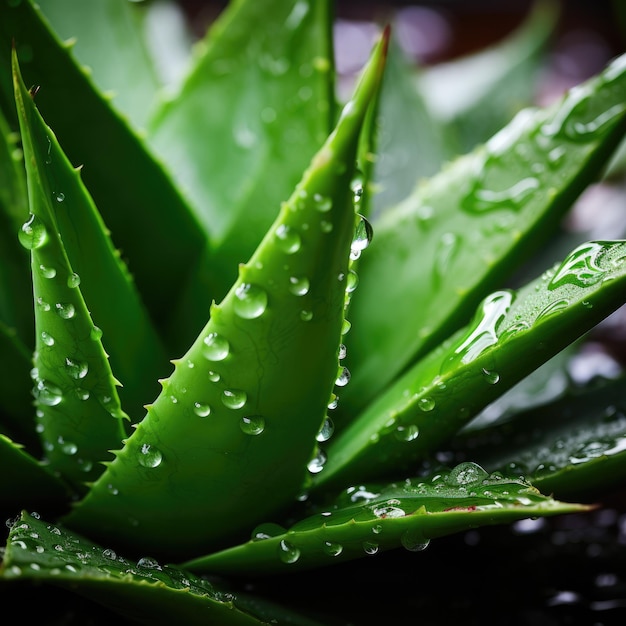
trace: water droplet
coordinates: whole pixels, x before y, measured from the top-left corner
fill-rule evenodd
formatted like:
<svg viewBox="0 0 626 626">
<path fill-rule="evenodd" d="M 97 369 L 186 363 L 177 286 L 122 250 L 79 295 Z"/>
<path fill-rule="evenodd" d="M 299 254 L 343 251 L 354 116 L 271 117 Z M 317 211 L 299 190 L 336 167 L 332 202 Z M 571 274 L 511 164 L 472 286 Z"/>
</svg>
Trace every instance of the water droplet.
<svg viewBox="0 0 626 626">
<path fill-rule="evenodd" d="M 358 285 L 358 281 L 359 281 L 357 273 L 352 269 L 348 271 L 346 282 L 345 292 L 349 294 L 355 291 Z"/>
<path fill-rule="evenodd" d="M 69 288 L 75 288 L 79 286 L 80 284 L 80 278 L 78 274 L 76 273 L 71 273 L 67 280 L 67 284 Z"/>
<path fill-rule="evenodd" d="M 569 302 L 566 298 L 548 303 L 539 313 L 536 319 L 538 320 L 546 318 L 565 309 L 569 306 Z"/>
<path fill-rule="evenodd" d="M 482 372 L 483 376 L 488 383 L 493 385 L 498 383 L 500 379 L 498 372 L 488 370 L 488 369 L 482 367 Z"/>
<path fill-rule="evenodd" d="M 303 310 L 300 313 L 300 318 L 304 321 L 311 321 L 313 317 L 313 313 L 311 311 Z"/>
<path fill-rule="evenodd" d="M 48 333 L 44 331 L 43 330 L 40 334 L 41 339 L 43 343 L 47 346 L 53 346 L 55 342 L 54 338 Z"/>
<path fill-rule="evenodd" d="M 318 193 L 313 195 L 313 203 L 315 208 L 319 211 L 324 213 L 329 211 L 332 207 L 332 199 L 329 197 L 325 197 Z"/>
<path fill-rule="evenodd" d="M 378 553 L 379 549 L 379 547 L 377 543 L 369 541 L 365 541 L 362 545 L 365 554 L 370 555 L 374 555 Z"/>
<path fill-rule="evenodd" d="M 316 474 L 322 471 L 327 459 L 326 454 L 321 450 L 317 448 L 316 453 L 312 459 L 308 462 L 307 467 L 308 471 L 312 474 Z"/>
<path fill-rule="evenodd" d="M 65 194 L 62 192 L 57 192 L 56 194 L 55 192 L 55 197 L 56 201 L 60 203 L 64 201 L 65 199 Z"/>
<path fill-rule="evenodd" d="M 302 296 L 307 294 L 309 290 L 309 280 L 305 277 L 289 277 L 289 291 L 293 294 L 298 296 Z"/>
<path fill-rule="evenodd" d="M 48 267 L 43 265 L 38 266 L 43 277 L 46 278 L 50 279 L 56 277 L 57 272 L 56 268 L 52 267 Z"/>
<path fill-rule="evenodd" d="M 539 180 L 534 177 L 526 177 L 507 188 L 500 190 L 487 189 L 480 186 L 480 182 L 462 201 L 462 207 L 466 210 L 473 213 L 483 213 L 490 211 L 506 208 L 513 209 L 518 209 L 522 207 L 530 196 L 539 188 L 540 184 Z"/>
<path fill-rule="evenodd" d="M 564 284 L 571 284 L 581 287 L 592 286 L 603 280 L 606 275 L 607 271 L 600 266 L 601 261 L 613 250 L 621 246 L 621 244 L 612 242 L 588 242 L 581 245 L 571 252 L 563 261 L 548 285 L 548 290 L 553 290 Z"/>
<path fill-rule="evenodd" d="M 150 444 L 145 443 L 140 445 L 138 460 L 140 465 L 147 468 L 155 468 L 162 464 L 163 457 L 162 452 Z"/>
<path fill-rule="evenodd" d="M 18 238 L 22 246 L 27 249 L 32 250 L 42 247 L 46 242 L 48 237 L 45 225 L 43 223 L 37 216 L 31 213 L 28 221 L 23 224 L 18 234 Z"/>
<path fill-rule="evenodd" d="M 241 429 L 245 434 L 252 435 L 259 435 L 264 431 L 265 427 L 265 419 L 260 415 L 254 415 L 250 416 L 246 416 L 241 419 L 240 424 Z"/>
<path fill-rule="evenodd" d="M 105 559 L 114 561 L 117 559 L 117 555 L 115 551 L 111 549 L 107 548 L 102 551 L 102 555 Z"/>
<path fill-rule="evenodd" d="M 332 557 L 336 557 L 340 555 L 343 550 L 343 546 L 338 543 L 328 541 L 324 541 L 323 546 L 323 550 L 325 554 Z"/>
<path fill-rule="evenodd" d="M 490 476 L 482 467 L 475 463 L 471 462 L 465 462 L 458 465 L 450 471 L 445 481 L 450 485 L 455 486 L 464 486 L 477 485 Z"/>
<path fill-rule="evenodd" d="M 326 220 L 322 220 L 320 223 L 320 227 L 322 231 L 322 232 L 327 233 L 331 232 L 333 228 L 333 224 L 330 222 Z"/>
<path fill-rule="evenodd" d="M 280 542 L 278 548 L 279 553 L 279 557 L 281 561 L 287 564 L 292 564 L 298 561 L 300 557 L 300 550 L 286 540 L 282 539 Z"/>
<path fill-rule="evenodd" d="M 348 384 L 350 377 L 350 373 L 347 367 L 340 367 L 338 371 L 337 377 L 335 381 L 335 385 L 342 387 Z"/>
<path fill-rule="evenodd" d="M 196 401 L 193 406 L 193 410 L 196 415 L 203 418 L 209 416 L 211 412 L 211 407 L 207 404 L 203 404 Z"/>
<path fill-rule="evenodd" d="M 202 351 L 205 358 L 211 361 L 223 361 L 228 355 L 230 350 L 230 346 L 227 340 L 215 332 L 209 334 L 204 338 Z"/>
<path fill-rule="evenodd" d="M 51 307 L 49 303 L 43 300 L 43 298 L 39 297 L 38 297 L 36 301 L 37 306 L 40 310 L 45 311 L 45 312 L 50 311 Z"/>
<path fill-rule="evenodd" d="M 79 400 L 85 401 L 89 399 L 90 395 L 90 391 L 77 387 L 74 391 Z"/>
<path fill-rule="evenodd" d="M 332 420 L 328 417 L 326 417 L 316 437 L 316 441 L 322 443 L 328 441 L 332 435 L 334 431 L 334 425 Z"/>
<path fill-rule="evenodd" d="M 238 409 L 242 408 L 245 404 L 247 400 L 247 395 L 245 391 L 234 389 L 225 389 L 222 394 L 222 401 L 225 407 L 232 409 Z"/>
<path fill-rule="evenodd" d="M 357 213 L 357 220 L 351 247 L 350 259 L 354 260 L 358 259 L 362 251 L 370 245 L 373 235 L 373 230 L 371 225 L 365 217 Z"/>
<path fill-rule="evenodd" d="M 101 339 L 102 335 L 102 331 L 99 327 L 94 325 L 91 330 L 90 333 L 90 338 L 94 341 L 98 341 Z"/>
<path fill-rule="evenodd" d="M 435 407 L 435 400 L 431 397 L 423 397 L 418 400 L 417 404 L 420 409 L 425 412 L 431 412 Z"/>
<path fill-rule="evenodd" d="M 218 382 L 221 378 L 220 374 L 214 371 L 209 371 L 208 373 L 208 377 L 211 382 Z"/>
<path fill-rule="evenodd" d="M 421 551 L 427 548 L 430 542 L 430 539 L 424 537 L 420 531 L 410 529 L 403 532 L 400 538 L 401 543 L 404 548 L 412 552 L 416 552 Z"/>
<path fill-rule="evenodd" d="M 65 361 L 65 365 L 66 369 L 71 377 L 75 379 L 84 379 L 88 372 L 88 364 L 84 362 L 77 361 L 66 357 Z"/>
<path fill-rule="evenodd" d="M 275 233 L 276 245 L 286 254 L 292 254 L 300 250 L 301 244 L 301 239 L 298 232 L 286 225 L 282 224 L 277 227 Z"/>
<path fill-rule="evenodd" d="M 345 345 L 344 344 L 340 344 L 338 351 L 338 359 L 341 360 L 346 358 L 347 354 L 347 349 Z"/>
<path fill-rule="evenodd" d="M 73 442 L 63 441 L 61 444 L 61 449 L 63 453 L 69 456 L 72 456 L 76 454 L 78 450 L 78 446 Z"/>
<path fill-rule="evenodd" d="M 343 324 L 342 322 L 341 336 L 345 335 L 350 331 L 351 327 L 351 322 L 348 321 L 350 320 L 344 319 Z"/>
<path fill-rule="evenodd" d="M 395 432 L 395 436 L 397 440 L 405 442 L 410 442 L 415 440 L 419 435 L 419 427 L 415 424 L 411 424 L 407 425 L 400 425 L 396 428 Z"/>
<path fill-rule="evenodd" d="M 56 303 L 55 306 L 56 311 L 59 316 L 64 319 L 72 319 L 75 315 L 75 308 L 73 304 L 69 303 Z"/>
<path fill-rule="evenodd" d="M 137 562 L 137 566 L 141 568 L 155 570 L 162 570 L 161 566 L 157 560 L 151 557 L 141 557 Z"/>
<path fill-rule="evenodd" d="M 267 522 L 259 525 L 251 532 L 251 541 L 259 541 L 273 538 L 285 534 L 286 532 L 285 528 L 275 523 Z"/>
<path fill-rule="evenodd" d="M 262 315 L 266 309 L 268 300 L 266 292 L 261 288 L 255 285 L 247 283 L 242 283 L 236 288 L 235 293 L 234 310 L 239 317 L 246 319 L 253 319 Z"/>
<path fill-rule="evenodd" d="M 33 393 L 38 403 L 47 406 L 56 406 L 62 401 L 63 395 L 61 389 L 55 385 L 43 379 L 37 379 L 33 392 Z"/>
</svg>

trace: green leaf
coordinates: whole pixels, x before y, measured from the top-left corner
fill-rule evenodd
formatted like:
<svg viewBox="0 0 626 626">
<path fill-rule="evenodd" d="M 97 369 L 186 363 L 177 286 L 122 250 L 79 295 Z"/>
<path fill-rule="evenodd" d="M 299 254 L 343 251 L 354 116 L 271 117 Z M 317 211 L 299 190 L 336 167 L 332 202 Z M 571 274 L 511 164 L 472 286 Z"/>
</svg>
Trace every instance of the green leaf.
<svg viewBox="0 0 626 626">
<path fill-rule="evenodd" d="M 620 485 L 626 468 L 626 408 L 625 379 L 623 375 L 613 380 L 597 380 L 583 387 L 570 384 L 562 396 L 540 407 L 520 411 L 505 422 L 474 429 L 460 435 L 453 443 L 453 450 L 462 444 L 466 454 L 478 459 L 487 467 L 522 474 L 540 489 L 556 494 L 597 499 L 598 495 Z M 503 441 L 514 442 L 514 446 L 502 446 Z"/>
<path fill-rule="evenodd" d="M 349 182 L 353 176 L 361 126 L 383 73 L 388 32 L 375 49 L 352 101 L 347 104 L 337 125 L 248 263 L 240 267 L 240 276 L 220 305 L 213 305 L 209 322 L 163 384 L 163 390 L 122 450 L 84 498 L 64 520 L 71 528 L 92 532 L 97 526 L 100 535 L 133 545 L 135 549 L 155 549 L 176 555 L 227 542 L 264 517 L 290 503 L 301 489 L 338 371 L 337 358 L 344 318 L 345 281 L 356 223 Z"/>
<path fill-rule="evenodd" d="M 626 242 L 590 242 L 575 249 L 564 261 L 518 291 L 503 290 L 494 292 L 483 300 L 472 324 L 454 335 L 413 367 L 332 440 L 328 448 L 328 460 L 322 472 L 315 476 L 316 485 L 343 484 L 400 471 L 413 463 L 430 455 L 490 402 L 576 339 L 624 303 L 624 286 L 626 282 Z"/>
<path fill-rule="evenodd" d="M 186 562 L 183 566 L 196 572 L 215 573 L 287 572 L 330 565 L 401 547 L 416 552 L 425 549 L 431 539 L 478 526 L 506 523 L 529 517 L 546 516 L 584 510 L 586 506 L 558 502 L 541 494 L 524 480 L 503 478 L 501 474 L 489 474 L 476 463 L 467 462 L 435 475 L 408 479 L 400 483 L 353 486 L 343 491 L 337 500 L 321 511 L 296 523 L 287 530 L 275 524 L 262 525 L 255 529 L 250 542 Z"/>
<path fill-rule="evenodd" d="M 177 95 L 164 103 L 155 114 L 149 127 L 148 141 L 170 169 L 191 201 L 212 245 L 205 251 L 207 260 L 201 262 L 197 279 L 190 286 L 191 307 L 186 301 L 181 307 L 188 325 L 190 312 L 207 310 L 212 298 L 221 299 L 236 277 L 236 267 L 251 255 L 275 217 L 275 207 L 287 198 L 314 154 L 330 131 L 334 120 L 330 4 L 327 0 L 242 0 L 231 3 L 212 26 L 202 43 L 193 68 Z M 210 276 L 202 276 L 208 266 Z M 201 280 L 202 290 L 195 287 Z"/>
<path fill-rule="evenodd" d="M 97 463 L 111 457 L 108 449 L 118 446 L 125 433 L 121 418 L 127 418 L 121 409 L 114 379 L 100 338 L 102 333 L 94 326 L 80 287 L 80 279 L 69 259 L 57 224 L 63 220 L 55 205 L 65 203 L 65 195 L 80 186 L 70 183 L 72 177 L 77 180 L 79 174 L 60 158 L 61 154 L 51 133 L 45 127 L 21 78 L 15 53 L 12 57 L 17 110 L 20 121 L 27 173 L 30 217 L 19 232 L 20 242 L 31 252 L 36 336 L 33 379 L 38 421 L 48 461 L 52 467 L 77 487 L 99 475 L 102 469 Z"/>
<path fill-rule="evenodd" d="M 38 108 L 56 134 L 73 165 L 88 164 L 82 172 L 83 179 L 111 232 L 116 246 L 121 249 L 156 325 L 163 330 L 169 328 L 169 318 L 172 306 L 184 284 L 184 278 L 199 256 L 204 244 L 204 238 L 187 205 L 158 161 L 94 86 L 85 70 L 79 67 L 72 57 L 68 46 L 62 44 L 48 28 L 39 11 L 27 0 L 17 3 L 7 0 L 1 0 L 2 16 L 0 23 L 0 64 L 10 68 L 9 54 L 14 40 L 26 84 L 40 87 L 37 94 Z M 15 117 L 13 87 L 9 77 L 4 72 L 0 77 L 0 104 L 5 115 Z"/>
<path fill-rule="evenodd" d="M 22 85 L 20 117 L 25 145 L 27 173 L 32 194 L 42 195 L 49 214 L 50 225 L 59 232 L 72 272 L 71 280 L 80 285 L 80 290 L 86 301 L 91 315 L 102 332 L 113 370 L 123 386 L 119 393 L 125 410 L 135 422 L 143 416 L 145 403 L 156 396 L 159 390 L 157 379 L 168 371 L 169 365 L 165 350 L 126 267 L 109 238 L 107 229 L 77 171 L 72 167 L 50 129 L 46 127 L 33 102 Z M 35 297 L 51 304 L 50 296 L 37 293 Z M 48 274 L 56 269 L 60 277 L 59 268 L 50 265 Z M 49 277 L 44 276 L 44 283 L 50 284 Z M 43 271 L 35 265 L 35 274 Z"/>
<path fill-rule="evenodd" d="M 149 53 L 142 31 L 145 8 L 127 0 L 100 0 L 96 2 L 76 2 L 72 0 L 40 0 L 39 6 L 54 30 L 62 40 L 74 40 L 73 51 L 81 65 L 89 67 L 94 81 L 103 93 L 114 91 L 114 106 L 129 117 L 135 127 L 142 128 L 148 118 L 160 85 L 157 72 Z"/>
<path fill-rule="evenodd" d="M 374 221 L 374 242 L 359 262 L 359 287 L 350 309 L 351 332 L 347 342 L 348 353 L 346 362 L 353 376 L 343 395 L 336 420 L 337 424 L 363 406 L 411 364 L 468 321 L 469 314 L 487 292 L 501 287 L 505 279 L 544 242 L 581 191 L 596 177 L 623 136 L 626 125 L 626 56 L 622 56 L 609 65 L 601 75 L 573 89 L 561 102 L 546 110 L 525 110 L 481 148 L 456 161 L 420 186 L 407 200 Z"/>
<path fill-rule="evenodd" d="M 117 555 L 112 549 L 99 546 L 61 527 L 47 523 L 35 516 L 22 513 L 21 518 L 13 523 L 0 572 L 0 577 L 7 581 L 33 580 L 71 590 L 108 607 L 125 617 L 131 616 L 139 622 L 144 623 L 169 625 L 176 622 L 191 625 L 241 626 L 259 624 L 288 624 L 296 626 L 320 626 L 319 622 L 299 616 L 268 602 L 259 601 L 246 594 L 233 593 L 220 587 L 219 583 L 209 581 L 169 565 L 162 565 L 150 557 L 144 557 L 135 562 Z"/>
</svg>

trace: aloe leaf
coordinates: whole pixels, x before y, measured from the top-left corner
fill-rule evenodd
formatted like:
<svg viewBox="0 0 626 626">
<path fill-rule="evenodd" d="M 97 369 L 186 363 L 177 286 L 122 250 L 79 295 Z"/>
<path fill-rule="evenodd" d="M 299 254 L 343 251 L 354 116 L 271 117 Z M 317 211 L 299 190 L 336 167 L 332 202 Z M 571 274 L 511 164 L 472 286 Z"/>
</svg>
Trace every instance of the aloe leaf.
<svg viewBox="0 0 626 626">
<path fill-rule="evenodd" d="M 452 444 L 454 450 L 462 441 L 465 452 L 480 460 L 486 467 L 504 469 L 509 473 L 522 474 L 538 488 L 564 496 L 588 497 L 592 489 L 595 494 L 606 492 L 620 484 L 626 465 L 626 410 L 625 379 L 623 375 L 615 379 L 595 381 L 582 387 L 570 384 L 563 396 L 542 406 L 519 412 L 505 422 L 471 430 L 460 434 Z M 516 446 L 508 449 L 499 444 L 505 440 L 514 442 Z"/>
<path fill-rule="evenodd" d="M 64 220 L 54 206 L 65 202 L 65 193 L 58 185 L 80 175 L 60 159 L 60 150 L 54 145 L 52 133 L 46 130 L 22 81 L 15 52 L 12 58 L 16 103 L 21 126 L 23 147 L 26 161 L 30 216 L 19 232 L 20 243 L 31 252 L 36 337 L 33 378 L 39 428 L 49 464 L 77 486 L 95 478 L 103 470 L 97 463 L 109 458 L 108 448 L 117 447 L 124 435 L 123 418 L 128 418 L 121 409 L 116 386 L 101 339 L 101 331 L 95 327 L 83 296 L 79 277 L 71 263 L 59 231 L 58 223 Z M 63 188 L 69 194 L 77 184 Z M 46 163 L 49 154 L 51 159 L 50 168 Z"/>
<path fill-rule="evenodd" d="M 236 277 L 237 265 L 249 258 L 275 217 L 274 208 L 287 198 L 314 154 L 331 130 L 334 117 L 330 6 L 328 0 L 242 0 L 231 3 L 212 26 L 202 43 L 195 65 L 176 96 L 166 101 L 155 114 L 148 129 L 148 141 L 176 176 L 177 181 L 190 198 L 212 243 L 208 252 L 213 289 L 194 293 L 195 299 L 204 296 L 205 302 L 199 310 L 206 311 L 211 297 L 221 299 Z"/>
<path fill-rule="evenodd" d="M 454 153 L 465 153 L 484 141 L 500 129 L 524 106 L 528 106 L 533 102 L 543 55 L 547 52 L 548 43 L 555 32 L 559 15 L 559 8 L 556 2 L 540 0 L 536 2 L 523 22 L 509 35 L 501 41 L 476 53 L 444 63 L 440 63 L 417 74 L 416 79 L 419 91 L 425 99 L 434 119 L 446 125 L 450 137 L 455 137 L 457 145 Z"/>
<path fill-rule="evenodd" d="M 561 102 L 546 110 L 525 110 L 481 148 L 459 159 L 423 184 L 405 201 L 374 222 L 375 242 L 359 262 L 360 287 L 351 306 L 352 331 L 349 338 L 347 363 L 353 378 L 344 392 L 336 422 L 363 406 L 400 373 L 467 321 L 466 317 L 484 294 L 500 287 L 507 276 L 543 242 L 581 191 L 595 178 L 623 136 L 626 123 L 626 56 L 615 60 L 597 77 L 571 90 Z"/>
<path fill-rule="evenodd" d="M 427 457 L 489 403 L 623 304 L 626 279 L 626 241 L 590 242 L 577 247 L 564 261 L 518 291 L 504 290 L 494 292 L 484 299 L 472 324 L 454 335 L 413 367 L 332 440 L 328 448 L 328 461 L 323 471 L 315 476 L 316 485 L 349 482 L 399 470 Z"/>
<path fill-rule="evenodd" d="M 0 433 L 0 491 L 2 498 L 0 513 L 7 513 L 6 506 L 38 506 L 54 504 L 65 501 L 69 496 L 69 489 L 51 470 L 48 466 L 42 464 L 32 456 L 19 444 Z"/>
<path fill-rule="evenodd" d="M 244 544 L 186 562 L 183 567 L 198 572 L 222 573 L 285 572 L 333 564 L 401 547 L 416 552 L 424 549 L 431 539 L 484 525 L 507 523 L 528 517 L 552 515 L 585 510 L 588 506 L 558 502 L 541 494 L 528 483 L 520 479 L 506 479 L 500 474 L 489 474 L 476 463 L 467 462 L 432 476 L 408 479 L 399 483 L 354 486 L 347 489 L 323 511 L 299 521 L 287 530 L 275 524 L 262 525 L 253 531 L 252 539 Z"/>
<path fill-rule="evenodd" d="M 40 86 L 37 95 L 38 106 L 49 125 L 53 128 L 71 162 L 76 165 L 88 163 L 81 174 L 111 232 L 116 246 L 121 249 L 152 316 L 159 328 L 167 329 L 172 305 L 184 283 L 183 278 L 194 264 L 204 245 L 204 236 L 184 200 L 161 165 L 124 120 L 94 86 L 86 71 L 74 61 L 69 46 L 61 43 L 51 31 L 41 13 L 28 0 L 18 3 L 2 0 L 2 19 L 0 23 L 0 62 L 9 68 L 11 47 L 14 40 L 26 84 Z M 0 78 L 0 102 L 5 115 L 15 115 L 13 88 L 9 78 L 4 73 Z"/>
<path fill-rule="evenodd" d="M 145 8 L 136 3 L 122 0 L 106 0 L 93 3 L 77 2 L 70 0 L 41 0 L 38 6 L 60 38 L 75 41 L 73 48 L 74 54 L 81 64 L 90 68 L 93 80 L 103 92 L 114 91 L 113 105 L 128 117 L 137 128 L 142 128 L 148 118 L 160 85 L 158 75 L 142 34 L 142 30 Z"/>
<path fill-rule="evenodd" d="M 221 589 L 219 583 L 209 581 L 169 565 L 162 565 L 150 557 L 144 557 L 135 562 L 117 555 L 112 549 L 99 546 L 61 527 L 45 522 L 38 517 L 22 513 L 21 517 L 13 522 L 0 572 L 0 577 L 6 581 L 32 580 L 71 590 L 110 608 L 124 617 L 132 616 L 142 623 L 161 624 L 183 623 L 191 625 L 250 626 L 256 624 L 291 624 L 297 626 L 320 626 L 319 622 L 299 616 L 269 602 L 258 601 L 250 596 Z"/>
<path fill-rule="evenodd" d="M 72 280 L 79 284 L 91 314 L 102 332 L 113 370 L 123 386 L 119 393 L 125 411 L 136 421 L 143 415 L 145 402 L 157 396 L 159 389 L 157 379 L 167 371 L 169 366 L 165 350 L 139 295 L 134 282 L 108 235 L 106 227 L 80 177 L 80 171 L 72 167 L 50 129 L 48 129 L 22 84 L 20 120 L 23 126 L 22 134 L 29 137 L 27 171 L 35 188 L 34 193 L 47 195 L 54 226 L 58 231 L 73 272 Z"/>
<path fill-rule="evenodd" d="M 344 281 L 356 225 L 349 184 L 353 174 L 361 125 L 382 76 L 388 32 L 376 48 L 351 101 L 346 106 L 336 128 L 313 161 L 249 262 L 240 267 L 240 276 L 222 302 L 212 307 L 210 319 L 187 353 L 175 363 L 174 373 L 163 383 L 163 390 L 122 450 L 87 495 L 64 519 L 75 530 L 100 528 L 100 534 L 130 543 L 137 549 L 154 549 L 179 554 L 225 542 L 263 517 L 293 501 L 303 483 L 338 370 L 337 354 L 343 325 Z"/>
<path fill-rule="evenodd" d="M 0 431 L 22 441 L 25 445 L 38 447 L 38 439 L 34 433 L 35 424 L 32 391 L 30 380 L 30 372 L 32 368 L 32 353 L 19 339 L 16 335 L 15 329 L 8 327 L 0 321 L 0 371 L 14 373 L 14 377 L 0 376 L 0 397 L 2 397 L 3 405 L 0 415 Z"/>
</svg>

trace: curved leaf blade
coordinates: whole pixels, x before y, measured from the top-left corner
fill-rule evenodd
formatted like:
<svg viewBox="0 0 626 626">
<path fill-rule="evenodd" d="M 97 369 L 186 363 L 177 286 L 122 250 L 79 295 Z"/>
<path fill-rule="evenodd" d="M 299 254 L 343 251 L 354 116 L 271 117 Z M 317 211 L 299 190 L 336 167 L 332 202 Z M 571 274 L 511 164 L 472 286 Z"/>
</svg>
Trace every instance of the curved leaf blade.
<svg viewBox="0 0 626 626">
<path fill-rule="evenodd" d="M 251 572 L 278 573 L 324 566 L 363 557 L 392 549 L 404 548 L 416 552 L 425 549 L 431 539 L 484 525 L 506 523 L 529 517 L 553 515 L 585 510 L 586 506 L 559 502 L 541 494 L 523 480 L 503 478 L 500 474 L 489 474 L 477 464 L 468 462 L 433 476 L 408 479 L 401 483 L 385 485 L 365 485 L 350 487 L 323 511 L 297 522 L 287 530 L 274 525 L 261 526 L 254 531 L 252 540 L 239 546 L 186 562 L 183 567 L 199 572 L 247 574 Z"/>
<path fill-rule="evenodd" d="M 469 313 L 486 293 L 501 286 L 503 281 L 544 239 L 578 195 L 594 179 L 622 137 L 626 126 L 626 56 L 615 60 L 601 75 L 572 90 L 564 100 L 548 110 L 522 111 L 511 123 L 480 149 L 458 160 L 418 188 L 408 199 L 373 223 L 376 240 L 359 262 L 360 287 L 351 305 L 351 329 L 347 363 L 352 375 L 337 416 L 337 423 L 364 405 L 410 365 L 468 321 Z"/>
<path fill-rule="evenodd" d="M 316 157 L 249 262 L 240 267 L 240 277 L 220 304 L 212 307 L 210 320 L 186 354 L 176 362 L 173 374 L 163 382 L 163 392 L 148 409 L 148 414 L 83 501 L 64 519 L 73 529 L 93 529 L 95 521 L 101 535 L 115 537 L 140 548 L 180 554 L 226 542 L 263 517 L 291 502 L 301 488 L 338 371 L 337 355 L 344 320 L 345 278 L 355 229 L 355 216 L 349 184 L 353 174 L 361 126 L 383 72 L 388 32 L 376 48 L 351 102 L 347 104 L 338 125 Z M 178 532 L 183 514 L 185 533 Z M 164 507 L 164 493 L 170 502 Z"/>
<path fill-rule="evenodd" d="M 517 292 L 498 290 L 485 298 L 472 324 L 454 335 L 413 367 L 329 443 L 327 462 L 323 471 L 315 476 L 317 487 L 339 482 L 345 484 L 383 473 L 397 472 L 432 453 L 489 403 L 623 304 L 626 279 L 626 241 L 590 242 L 578 247 L 562 262 Z"/>
</svg>

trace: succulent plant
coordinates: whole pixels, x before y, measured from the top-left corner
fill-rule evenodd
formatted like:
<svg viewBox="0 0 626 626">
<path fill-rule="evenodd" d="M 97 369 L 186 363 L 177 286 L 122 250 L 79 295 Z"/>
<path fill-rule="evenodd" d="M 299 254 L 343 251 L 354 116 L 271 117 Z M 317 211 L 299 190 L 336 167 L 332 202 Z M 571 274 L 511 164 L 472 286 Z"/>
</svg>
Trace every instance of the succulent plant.
<svg viewBox="0 0 626 626">
<path fill-rule="evenodd" d="M 231 2 L 197 45 L 184 75 L 167 89 L 139 33 L 146 9 L 123 0 L 102 2 L 3 0 L 0 6 L 1 75 L 0 300 L 0 454 L 2 510 L 9 522 L 0 575 L 5 606 L 22 587 L 67 611 L 60 619 L 95 620 L 101 605 L 130 623 L 273 624 L 368 623 L 312 601 L 305 610 L 286 593 L 264 594 L 259 580 L 302 579 L 316 569 L 323 584 L 342 585 L 342 565 L 399 551 L 418 564 L 431 540 L 473 529 L 553 516 L 591 515 L 598 498 L 626 477 L 624 380 L 621 372 L 578 384 L 566 373 L 592 332 L 626 302 L 626 240 L 565 232 L 562 222 L 581 194 L 599 180 L 623 180 L 619 146 L 626 128 L 626 55 L 545 108 L 527 106 L 490 138 L 471 123 L 458 135 L 457 158 L 445 152 L 429 121 L 412 69 L 406 66 L 389 27 L 381 28 L 350 99 L 338 96 L 332 46 L 333 4 L 328 0 L 239 0 Z M 555 18 L 544 5 L 509 43 L 512 65 L 527 68 Z M 159 21 L 158 44 L 167 61 L 178 58 L 171 15 Z M 414 138 L 413 130 L 434 135 L 429 149 Z M 89 599 L 80 618 L 75 614 L 79 596 Z M 128 91 L 107 95 L 107 80 Z"/>
</svg>

